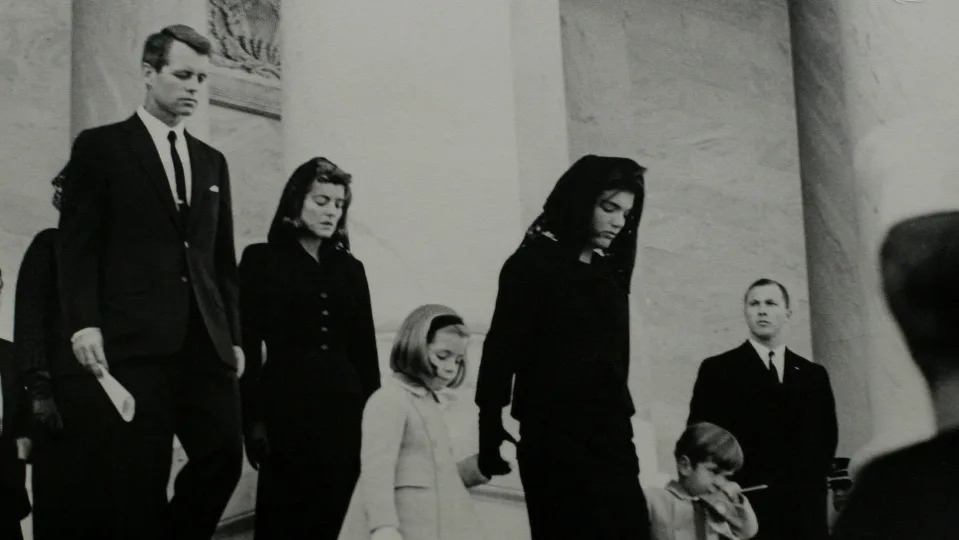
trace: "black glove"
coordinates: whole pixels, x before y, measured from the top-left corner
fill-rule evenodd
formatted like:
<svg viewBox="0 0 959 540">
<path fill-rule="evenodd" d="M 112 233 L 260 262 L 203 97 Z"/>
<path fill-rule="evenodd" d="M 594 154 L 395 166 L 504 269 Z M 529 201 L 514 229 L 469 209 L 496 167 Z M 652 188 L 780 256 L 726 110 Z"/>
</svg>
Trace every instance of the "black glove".
<svg viewBox="0 0 959 540">
<path fill-rule="evenodd" d="M 248 461 L 254 469 L 258 469 L 263 462 L 268 459 L 270 452 L 270 448 L 265 426 L 262 422 L 255 422 L 249 428 L 244 438 L 244 442 Z"/>
<path fill-rule="evenodd" d="M 511 472 L 511 468 L 508 462 L 501 457 L 500 446 L 505 440 L 517 445 L 516 439 L 506 431 L 502 424 L 502 418 L 500 410 L 480 410 L 479 417 L 479 447 L 478 466 L 481 472 L 485 477 L 490 478 L 495 475 L 504 475 Z"/>
<path fill-rule="evenodd" d="M 34 397 L 32 400 L 32 408 L 33 418 L 37 426 L 53 431 L 57 431 L 63 428 L 63 421 L 53 398 L 51 397 Z"/>
</svg>

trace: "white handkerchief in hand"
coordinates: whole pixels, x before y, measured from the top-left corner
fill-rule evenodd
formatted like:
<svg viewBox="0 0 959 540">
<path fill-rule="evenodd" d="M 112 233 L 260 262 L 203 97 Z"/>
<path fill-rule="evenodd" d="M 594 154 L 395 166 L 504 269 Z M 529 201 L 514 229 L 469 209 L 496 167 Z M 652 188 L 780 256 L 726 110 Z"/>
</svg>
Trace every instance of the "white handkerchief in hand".
<svg viewBox="0 0 959 540">
<path fill-rule="evenodd" d="M 132 420 L 135 412 L 135 401 L 133 397 L 109 372 L 103 371 L 101 376 L 97 379 L 105 391 L 111 401 L 124 421 L 129 422 Z"/>
</svg>

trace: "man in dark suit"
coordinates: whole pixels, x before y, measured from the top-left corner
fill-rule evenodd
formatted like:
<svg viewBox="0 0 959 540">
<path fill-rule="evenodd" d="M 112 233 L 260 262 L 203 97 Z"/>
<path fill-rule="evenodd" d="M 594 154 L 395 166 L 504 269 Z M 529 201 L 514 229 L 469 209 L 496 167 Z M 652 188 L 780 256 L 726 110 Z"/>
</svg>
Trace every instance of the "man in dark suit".
<svg viewBox="0 0 959 540">
<path fill-rule="evenodd" d="M 939 434 L 931 439 L 878 458 L 864 468 L 855 480 L 848 502 L 841 512 L 833 531 L 835 540 L 888 540 L 910 538 L 929 540 L 951 540 L 959 535 L 959 388 L 959 343 L 955 334 L 959 323 L 959 191 L 952 191 L 952 210 L 947 210 L 949 197 L 926 187 L 931 207 L 938 207 L 936 211 L 927 210 L 895 224 L 886 236 L 880 255 L 883 287 L 889 307 L 904 336 L 908 349 L 929 385 Z M 955 185 L 954 170 L 945 180 Z M 948 140 L 954 150 L 957 139 L 954 135 Z"/>
<path fill-rule="evenodd" d="M 19 456 L 17 438 L 24 434 L 25 425 L 24 418 L 25 408 L 22 402 L 24 395 L 14 360 L 13 343 L 0 338 L 0 538 L 15 540 L 22 539 L 20 521 L 30 513 L 30 504 L 25 485 L 25 465 Z M 0 274 L 0 294 L 3 288 L 2 274 Z"/>
<path fill-rule="evenodd" d="M 693 392 L 688 423 L 707 421 L 722 426 L 734 434 L 744 449 L 745 463 L 735 478 L 744 488 L 764 484 L 769 488 L 749 494 L 759 521 L 759 538 L 766 540 L 815 540 L 827 537 L 826 479 L 837 442 L 837 425 L 834 400 L 826 370 L 787 349 L 783 343 L 782 330 L 791 315 L 788 292 L 780 283 L 767 279 L 759 279 L 748 288 L 744 302 L 744 311 L 750 334 L 749 339 L 737 348 L 707 359 L 701 364 Z"/>
<path fill-rule="evenodd" d="M 229 176 L 224 155 L 186 132 L 181 121 L 193 113 L 208 70 L 210 42 L 189 27 L 175 24 L 145 40 L 142 69 L 146 90 L 144 105 L 123 122 L 82 131 L 75 141 L 63 195 L 60 222 L 61 243 L 58 276 L 67 334 L 78 362 L 95 374 L 108 370 L 137 400 L 133 421 L 124 425 L 115 415 L 103 420 L 117 423 L 112 443 L 114 470 L 109 480 L 113 504 L 106 512 L 121 538 L 210 538 L 240 475 L 242 452 L 237 376 L 243 369 Z M 180 439 L 189 461 L 176 478 L 174 496 L 168 503 L 166 491 L 171 466 L 173 434 Z"/>
</svg>

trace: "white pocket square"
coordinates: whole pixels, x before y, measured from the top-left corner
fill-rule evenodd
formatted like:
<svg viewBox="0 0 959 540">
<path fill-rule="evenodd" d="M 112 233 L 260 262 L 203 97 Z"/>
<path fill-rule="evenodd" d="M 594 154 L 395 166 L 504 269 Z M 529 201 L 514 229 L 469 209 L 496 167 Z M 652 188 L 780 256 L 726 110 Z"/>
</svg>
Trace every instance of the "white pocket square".
<svg viewBox="0 0 959 540">
<path fill-rule="evenodd" d="M 219 192 L 219 187 L 216 185 L 212 185 L 209 190 L 212 192 L 217 193 Z"/>
</svg>

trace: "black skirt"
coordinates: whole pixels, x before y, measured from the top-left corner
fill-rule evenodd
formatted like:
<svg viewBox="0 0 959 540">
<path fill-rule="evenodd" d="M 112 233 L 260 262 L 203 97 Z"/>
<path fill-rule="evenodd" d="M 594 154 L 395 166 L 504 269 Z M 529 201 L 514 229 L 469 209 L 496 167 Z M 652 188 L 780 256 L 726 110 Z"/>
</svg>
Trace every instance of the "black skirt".
<svg viewBox="0 0 959 540">
<path fill-rule="evenodd" d="M 602 540 L 632 540 L 649 538 L 649 523 L 646 501 L 639 484 L 639 468 L 629 416 L 611 411 L 582 408 L 577 412 L 560 413 L 548 419 L 528 419 L 522 423 L 518 459 L 533 539 L 570 538 L 590 538 Z"/>
<path fill-rule="evenodd" d="M 261 381 L 264 421 L 270 445 L 270 456 L 261 466 L 258 479 L 255 536 L 259 540 L 275 538 L 336 538 L 360 471 L 359 459 L 361 436 L 361 423 L 364 400 L 357 375 L 344 354 L 331 353 L 279 358 L 266 364 Z"/>
</svg>

